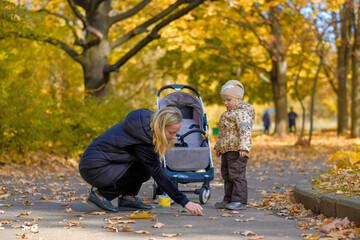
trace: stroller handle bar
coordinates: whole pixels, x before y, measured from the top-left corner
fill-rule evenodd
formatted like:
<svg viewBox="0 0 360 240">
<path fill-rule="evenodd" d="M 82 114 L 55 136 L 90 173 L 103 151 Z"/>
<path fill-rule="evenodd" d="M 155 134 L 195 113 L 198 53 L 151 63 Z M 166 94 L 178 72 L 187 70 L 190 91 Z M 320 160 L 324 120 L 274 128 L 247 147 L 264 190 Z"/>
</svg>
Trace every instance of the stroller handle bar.
<svg viewBox="0 0 360 240">
<path fill-rule="evenodd" d="M 194 87 L 187 85 L 181 85 L 175 84 L 173 85 L 167 85 L 162 87 L 158 92 L 157 98 L 158 97 L 159 99 L 160 94 L 163 90 L 171 88 L 177 91 L 179 91 L 183 89 L 184 88 L 190 89 L 191 90 L 196 94 L 198 98 L 201 98 L 199 92 Z"/>
</svg>

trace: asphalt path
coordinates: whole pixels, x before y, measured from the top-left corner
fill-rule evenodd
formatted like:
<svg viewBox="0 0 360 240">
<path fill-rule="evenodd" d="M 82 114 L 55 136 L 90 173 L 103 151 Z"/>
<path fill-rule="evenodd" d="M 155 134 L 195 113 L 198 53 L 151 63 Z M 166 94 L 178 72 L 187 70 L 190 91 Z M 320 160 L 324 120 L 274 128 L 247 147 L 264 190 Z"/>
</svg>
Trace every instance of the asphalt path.
<svg viewBox="0 0 360 240">
<path fill-rule="evenodd" d="M 152 197 L 152 179 L 143 185 L 139 196 L 149 200 L 153 208 L 150 214 L 155 218 L 139 219 L 132 219 L 128 217 L 133 212 L 108 213 L 104 215 L 100 209 L 86 203 L 86 199 L 90 190 L 89 186 L 82 180 L 76 171 L 66 170 L 49 172 L 38 167 L 32 171 L 30 167 L 14 174 L 9 170 L 7 174 L 0 175 L 0 240 L 8 240 L 26 238 L 48 240 L 74 239 L 78 240 L 99 239 L 162 239 L 166 238 L 181 239 L 204 239 L 208 240 L 247 239 L 304 239 L 301 234 L 317 234 L 316 230 L 306 230 L 298 228 L 299 220 L 287 215 L 277 214 L 280 210 L 270 210 L 261 208 L 257 203 L 261 203 L 264 193 L 284 192 L 294 187 L 297 182 L 319 172 L 324 167 L 320 164 L 323 160 L 317 162 L 311 161 L 304 164 L 286 161 L 274 163 L 270 162 L 252 163 L 250 158 L 247 173 L 249 193 L 249 206 L 246 210 L 238 211 L 230 211 L 215 209 L 214 204 L 223 198 L 223 184 L 219 172 L 219 167 L 215 164 L 215 178 L 211 183 L 211 197 L 204 206 L 203 216 L 195 216 L 188 213 L 178 204 L 173 204 L 171 208 L 160 208 Z M 182 190 L 190 190 L 201 185 L 199 184 L 182 184 L 178 187 Z M 199 196 L 188 192 L 187 196 L 193 201 L 199 202 Z M 128 228 L 130 232 L 122 231 Z M 131 220 L 136 223 L 125 222 Z M 162 226 L 157 229 L 156 224 Z"/>
</svg>

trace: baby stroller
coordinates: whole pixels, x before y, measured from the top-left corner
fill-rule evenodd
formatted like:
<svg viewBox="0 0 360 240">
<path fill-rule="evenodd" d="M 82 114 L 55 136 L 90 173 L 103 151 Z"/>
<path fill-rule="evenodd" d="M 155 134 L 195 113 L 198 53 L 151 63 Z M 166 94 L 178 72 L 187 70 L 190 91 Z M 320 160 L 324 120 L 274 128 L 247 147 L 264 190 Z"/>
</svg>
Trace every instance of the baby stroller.
<svg viewBox="0 0 360 240">
<path fill-rule="evenodd" d="M 199 194 L 199 199 L 201 204 L 206 204 L 211 194 L 210 183 L 214 178 L 214 171 L 210 143 L 208 135 L 208 128 L 206 116 L 203 103 L 199 93 L 195 88 L 187 85 L 167 85 L 158 90 L 157 101 L 157 110 L 169 106 L 177 107 L 182 112 L 183 118 L 183 122 L 180 130 L 177 134 L 177 140 L 173 149 L 166 152 L 162 160 L 162 165 L 167 176 L 169 176 L 177 188 L 179 183 L 183 184 L 199 182 L 203 182 L 202 187 L 193 191 L 181 191 L 183 192 Z M 153 199 L 156 199 L 156 196 L 163 193 L 160 187 L 155 182 L 153 185 Z M 166 89 L 173 89 L 174 91 L 160 99 L 160 93 Z M 188 88 L 193 94 L 182 91 Z"/>
</svg>

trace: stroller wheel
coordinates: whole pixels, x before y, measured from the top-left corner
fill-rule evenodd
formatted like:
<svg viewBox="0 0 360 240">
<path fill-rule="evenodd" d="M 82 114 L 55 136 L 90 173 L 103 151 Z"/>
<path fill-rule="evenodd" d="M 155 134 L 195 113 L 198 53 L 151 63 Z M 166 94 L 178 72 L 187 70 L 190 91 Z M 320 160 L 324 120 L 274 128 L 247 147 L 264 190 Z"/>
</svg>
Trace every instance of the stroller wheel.
<svg viewBox="0 0 360 240">
<path fill-rule="evenodd" d="M 207 203 L 208 199 L 209 199 L 211 194 L 211 190 L 210 189 L 202 188 L 200 190 L 199 197 L 200 203 L 203 205 Z"/>
</svg>

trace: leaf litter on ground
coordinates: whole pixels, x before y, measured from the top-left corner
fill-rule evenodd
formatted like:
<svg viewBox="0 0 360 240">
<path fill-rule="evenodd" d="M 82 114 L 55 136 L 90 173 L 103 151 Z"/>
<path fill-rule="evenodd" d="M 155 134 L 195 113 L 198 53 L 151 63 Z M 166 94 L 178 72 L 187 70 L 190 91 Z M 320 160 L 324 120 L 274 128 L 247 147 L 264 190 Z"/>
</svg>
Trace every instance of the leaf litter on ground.
<svg viewBox="0 0 360 240">
<path fill-rule="evenodd" d="M 248 170 L 258 174 L 257 181 L 267 181 L 271 178 L 266 176 L 266 171 L 260 169 L 272 169 L 277 177 L 281 177 L 289 171 L 299 171 L 305 174 L 309 172 L 320 173 L 322 169 L 332 167 L 325 160 L 339 151 L 351 151 L 355 140 L 343 136 L 339 137 L 333 132 L 313 134 L 312 146 L 295 145 L 298 139 L 296 135 L 289 135 L 284 137 L 263 135 L 253 137 L 253 148 L 248 165 Z M 3 165 L 0 169 L 0 206 L 8 208 L 14 206 L 13 202 L 19 201 L 22 205 L 27 201 L 31 204 L 30 200 L 25 200 L 28 196 L 37 197 L 44 201 L 58 201 L 63 204 L 75 201 L 85 201 L 88 194 L 76 195 L 76 191 L 69 179 L 77 179 L 77 183 L 83 186 L 89 186 L 78 176 L 76 159 L 72 165 L 62 156 L 55 156 L 44 153 L 40 156 L 33 156 L 42 159 L 41 165 L 27 166 L 16 164 Z M 295 203 L 291 185 L 283 186 L 290 188 L 280 193 L 280 186 L 273 186 L 277 191 L 269 191 L 261 190 L 262 201 L 250 201 L 247 207 L 251 207 L 272 212 L 276 210 L 279 216 L 287 217 L 292 216 L 294 220 L 299 222 L 297 228 L 318 230 L 320 234 L 309 234 L 302 236 L 307 239 L 319 239 L 321 234 L 327 238 L 336 237 L 342 239 L 360 236 L 360 227 L 352 222 L 348 223 L 343 219 L 326 218 L 322 215 L 315 215 L 300 204 Z M 130 226 L 117 224 L 134 223 L 127 220 L 111 219 L 107 228 L 112 231 L 135 231 Z M 223 184 L 220 180 L 219 159 L 214 158 L 215 172 L 216 177 L 210 186 L 223 189 Z M 355 178 L 352 172 L 342 170 L 337 169 L 340 175 Z M 1 227 L 11 225 L 13 221 L 9 220 L 1 220 Z M 33 233 L 28 231 L 27 235 L 22 233 L 18 234 L 18 238 L 29 238 Z M 99 215 L 106 215 L 106 212 L 84 212 L 84 214 Z M 340 194 L 348 194 L 345 188 L 335 190 Z M 163 234 L 163 237 L 173 237 L 179 235 L 175 234 Z M 322 179 L 330 179 L 330 176 L 323 173 Z M 76 221 L 68 221 L 68 224 L 79 225 Z M 208 217 L 208 220 L 220 219 L 216 216 Z M 71 214 L 70 205 L 64 205 Z M 332 188 L 336 187 L 331 184 L 322 184 Z M 10 195 L 17 197 L 8 202 Z M 350 162 L 356 163 L 354 156 Z M 257 240 L 262 236 L 252 236 Z M 347 224 L 338 225 L 339 221 Z M 3 186 L 19 186 L 18 188 Z M 149 214 L 148 218 L 156 217 Z M 44 191 L 51 192 L 45 195 Z M 240 219 L 234 217 L 235 221 Z M 143 201 L 148 200 L 143 197 Z M 232 215 L 236 213 L 226 213 Z M 353 188 L 357 189 L 358 185 Z"/>
</svg>

